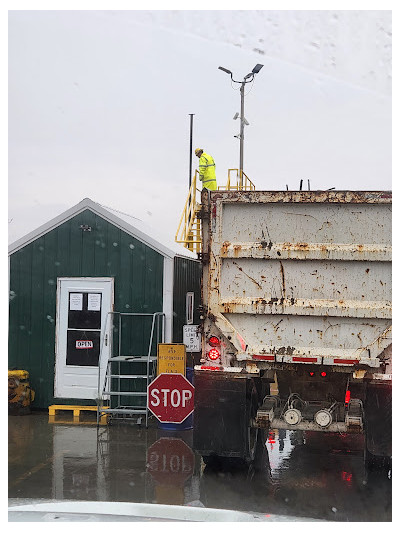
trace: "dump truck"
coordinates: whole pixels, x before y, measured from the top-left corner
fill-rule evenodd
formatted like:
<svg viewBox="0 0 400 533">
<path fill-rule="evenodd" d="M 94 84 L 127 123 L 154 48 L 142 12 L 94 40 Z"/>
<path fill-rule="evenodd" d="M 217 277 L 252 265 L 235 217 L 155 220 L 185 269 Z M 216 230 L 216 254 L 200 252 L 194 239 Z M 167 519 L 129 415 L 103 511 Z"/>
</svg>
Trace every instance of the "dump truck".
<svg viewBox="0 0 400 533">
<path fill-rule="evenodd" d="M 392 388 L 391 351 L 391 215 L 392 195 L 390 191 L 282 191 L 228 190 L 210 191 L 203 189 L 201 196 L 202 245 L 200 256 L 203 265 L 201 319 L 202 357 L 194 368 L 195 400 L 194 423 L 194 447 L 206 464 L 216 459 L 252 462 L 254 456 L 259 428 L 281 429 L 342 434 L 361 433 L 365 435 L 365 459 L 369 466 L 391 459 L 391 392 Z"/>
</svg>

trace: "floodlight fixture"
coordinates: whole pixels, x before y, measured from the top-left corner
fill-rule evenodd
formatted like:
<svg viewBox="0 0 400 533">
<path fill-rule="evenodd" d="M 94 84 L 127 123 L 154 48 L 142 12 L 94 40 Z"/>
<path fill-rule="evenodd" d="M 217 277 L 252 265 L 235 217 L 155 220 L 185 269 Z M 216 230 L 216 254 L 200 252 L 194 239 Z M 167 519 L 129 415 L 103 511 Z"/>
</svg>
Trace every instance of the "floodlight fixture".
<svg viewBox="0 0 400 533">
<path fill-rule="evenodd" d="M 255 74 L 259 73 L 259 72 L 263 66 L 262 64 L 255 64 L 257 65 L 253 68 L 252 73 Z"/>
<path fill-rule="evenodd" d="M 232 72 L 229 70 L 223 67 L 220 66 L 217 68 L 223 71 L 232 76 Z"/>
<path fill-rule="evenodd" d="M 244 114 L 244 90 L 247 83 L 253 82 L 256 74 L 258 74 L 263 66 L 262 64 L 256 64 L 252 71 L 246 75 L 242 81 L 234 80 L 233 75 L 231 71 L 223 67 L 219 66 L 218 69 L 221 70 L 230 75 L 231 79 L 231 82 L 240 84 L 241 105 L 240 118 L 240 134 L 233 137 L 239 138 L 240 142 L 239 181 L 240 189 L 243 185 L 243 162 L 244 140 L 244 126 L 250 123 L 245 119 Z M 233 118 L 236 119 L 240 116 L 237 112 Z"/>
</svg>

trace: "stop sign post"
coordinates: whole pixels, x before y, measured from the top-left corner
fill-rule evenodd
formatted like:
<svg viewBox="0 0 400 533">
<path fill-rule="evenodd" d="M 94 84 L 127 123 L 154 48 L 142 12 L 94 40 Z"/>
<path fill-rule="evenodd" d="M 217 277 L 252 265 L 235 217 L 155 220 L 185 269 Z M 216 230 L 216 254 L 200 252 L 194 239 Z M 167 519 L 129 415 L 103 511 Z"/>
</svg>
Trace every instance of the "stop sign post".
<svg viewBox="0 0 400 533">
<path fill-rule="evenodd" d="M 148 386 L 148 408 L 157 418 L 161 423 L 173 423 L 180 424 L 194 411 L 194 387 L 182 374 L 164 373 L 158 375 L 156 379 Z"/>
</svg>

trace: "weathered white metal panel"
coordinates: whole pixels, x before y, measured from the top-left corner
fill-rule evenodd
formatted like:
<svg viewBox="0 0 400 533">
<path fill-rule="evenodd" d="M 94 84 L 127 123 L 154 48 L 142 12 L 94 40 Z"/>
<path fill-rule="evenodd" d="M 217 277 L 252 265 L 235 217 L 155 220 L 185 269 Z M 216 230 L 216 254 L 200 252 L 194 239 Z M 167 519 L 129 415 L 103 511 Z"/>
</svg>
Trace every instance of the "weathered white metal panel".
<svg viewBox="0 0 400 533">
<path fill-rule="evenodd" d="M 204 276 L 204 297 L 211 320 L 231 342 L 231 351 L 238 361 L 250 360 L 255 355 L 274 355 L 274 361 L 293 362 L 302 357 L 317 357 L 317 363 L 337 364 L 340 359 L 350 361 L 355 359 L 376 368 L 380 363 L 378 357 L 391 343 L 391 192 L 320 191 L 290 192 L 224 192 L 211 193 L 208 224 L 204 224 L 205 252 L 209 260 Z"/>
</svg>

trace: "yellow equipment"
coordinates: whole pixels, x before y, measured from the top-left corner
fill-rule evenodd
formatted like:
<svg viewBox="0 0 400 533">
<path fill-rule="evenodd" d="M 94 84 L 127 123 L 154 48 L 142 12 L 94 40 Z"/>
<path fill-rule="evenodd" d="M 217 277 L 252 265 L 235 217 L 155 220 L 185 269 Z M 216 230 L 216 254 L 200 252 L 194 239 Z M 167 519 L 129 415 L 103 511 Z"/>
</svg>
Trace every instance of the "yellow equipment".
<svg viewBox="0 0 400 533">
<path fill-rule="evenodd" d="M 9 414 L 18 415 L 26 414 L 30 413 L 30 406 L 34 399 L 36 393 L 30 388 L 29 379 L 29 373 L 24 370 L 8 370 L 8 398 Z"/>
</svg>

